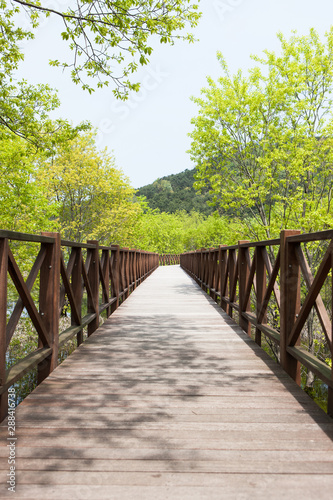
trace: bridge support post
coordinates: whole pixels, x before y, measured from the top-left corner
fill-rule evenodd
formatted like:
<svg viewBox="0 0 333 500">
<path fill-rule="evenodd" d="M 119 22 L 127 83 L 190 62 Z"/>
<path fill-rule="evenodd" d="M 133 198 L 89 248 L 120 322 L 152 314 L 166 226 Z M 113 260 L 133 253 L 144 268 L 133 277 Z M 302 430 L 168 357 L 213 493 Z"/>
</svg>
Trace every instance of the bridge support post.
<svg viewBox="0 0 333 500">
<path fill-rule="evenodd" d="M 300 310 L 300 267 L 296 256 L 294 243 L 288 243 L 288 236 L 297 235 L 301 232 L 297 230 L 283 230 L 281 233 L 280 246 L 280 253 L 281 257 L 280 266 L 280 362 L 285 371 L 300 385 L 301 381 L 300 364 L 294 357 L 289 354 L 287 350 L 289 346 L 289 337 Z M 299 338 L 296 345 L 301 343 Z"/>
<path fill-rule="evenodd" d="M 89 323 L 88 328 L 88 337 L 98 328 L 99 324 L 99 242 L 96 240 L 88 240 L 87 243 L 94 246 L 94 248 L 88 248 L 87 258 L 90 257 L 89 269 L 87 270 L 90 287 L 92 296 L 90 297 L 88 294 L 88 313 L 95 313 L 95 319 Z"/>
<path fill-rule="evenodd" d="M 137 272 L 137 252 L 138 251 L 134 250 L 133 257 L 133 279 L 134 283 L 133 288 L 135 290 L 137 286 L 137 281 L 138 277 Z"/>
<path fill-rule="evenodd" d="M 117 244 L 115 250 L 111 249 L 111 255 L 112 257 L 112 252 L 114 252 L 114 256 L 110 262 L 110 267 L 112 264 L 112 277 L 111 286 L 113 291 L 113 295 L 116 299 L 116 301 L 112 304 L 111 309 L 111 315 L 119 306 L 119 276 L 120 270 L 119 272 L 120 258 L 120 248 Z"/>
<path fill-rule="evenodd" d="M 249 255 L 249 248 L 244 247 L 240 246 L 250 242 L 246 240 L 238 242 L 238 258 L 239 294 L 239 324 L 244 331 L 250 336 L 251 334 L 251 325 L 248 319 L 245 319 L 242 315 L 242 313 L 250 310 L 250 296 L 245 304 L 245 296 L 247 284 L 249 278 L 250 270 L 248 265 Z"/>
<path fill-rule="evenodd" d="M 220 301 L 220 305 L 222 309 L 226 312 L 227 310 L 227 304 L 223 298 L 225 296 L 226 292 L 227 267 L 227 250 L 225 249 L 226 245 L 220 245 L 219 248 L 219 285 Z"/>
<path fill-rule="evenodd" d="M 125 289 L 127 289 L 127 290 L 125 294 L 125 298 L 128 298 L 130 290 L 130 255 L 129 248 L 124 248 L 124 252 L 125 264 L 124 269 Z"/>
<path fill-rule="evenodd" d="M 6 381 L 6 353 L 7 345 L 6 336 L 7 314 L 7 283 L 8 261 L 8 239 L 3 237 L 0 241 L 0 385 L 4 385 Z M 8 415 L 8 391 L 4 391 L 0 396 L 0 422 Z"/>
<path fill-rule="evenodd" d="M 267 278 L 266 275 L 267 270 L 266 265 L 264 258 L 264 251 L 263 247 L 257 246 L 255 255 L 256 263 L 256 293 L 257 297 L 256 304 L 256 311 L 257 321 L 259 324 L 259 316 L 262 306 L 264 298 L 266 287 Z M 255 342 L 261 347 L 261 331 L 256 327 L 255 338 Z M 264 317 L 262 318 L 261 323 L 266 323 L 267 314 L 265 313 Z"/>
<path fill-rule="evenodd" d="M 236 252 L 235 248 L 231 248 L 233 249 L 229 249 L 228 264 L 229 284 L 229 288 L 228 292 L 229 296 L 229 300 L 230 302 L 234 302 L 235 301 L 236 291 L 236 287 L 237 277 L 236 273 L 237 269 L 236 262 Z M 232 319 L 233 317 L 233 308 L 231 304 L 229 302 L 227 309 L 227 313 Z"/>
<path fill-rule="evenodd" d="M 108 249 L 103 249 L 102 251 L 101 268 L 105 286 L 105 291 L 103 291 L 104 300 L 107 304 L 108 303 L 110 299 L 110 271 L 109 267 L 110 263 L 110 254 L 109 256 L 110 250 Z M 106 314 L 107 318 L 110 316 L 111 312 L 111 308 L 107 306 L 106 310 Z"/>
<path fill-rule="evenodd" d="M 81 311 L 83 291 L 82 284 L 82 252 L 81 248 L 77 248 L 73 247 L 72 252 L 74 253 L 75 257 L 72 274 L 72 286 L 74 298 L 78 313 L 80 322 L 81 322 Z M 83 329 L 77 333 L 77 345 L 79 346 L 83 341 Z M 73 312 L 71 315 L 71 322 L 72 326 L 76 325 L 76 322 L 73 317 Z"/>
<path fill-rule="evenodd" d="M 327 412 L 333 419 L 333 388 L 332 388 L 328 386 L 328 399 L 327 408 Z M 332 309 L 331 309 L 333 312 L 333 252 L 331 255 L 331 267 L 332 273 L 331 286 L 332 300 L 331 305 Z M 332 363 L 331 372 L 331 378 L 333 381 L 333 365 Z M 332 337 L 333 335 L 333 320 L 332 322 Z M 332 358 L 333 356 L 333 352 L 331 352 Z"/>
<path fill-rule="evenodd" d="M 41 317 L 49 336 L 50 347 L 52 348 L 52 354 L 37 365 L 38 374 L 36 379 L 39 385 L 54 369 L 58 363 L 59 324 L 60 296 L 60 268 L 61 238 L 59 233 L 42 232 L 42 236 L 48 236 L 54 238 L 54 243 L 43 243 L 46 248 L 46 255 L 40 270 L 39 308 Z M 39 338 L 38 347 L 47 347 Z"/>
</svg>

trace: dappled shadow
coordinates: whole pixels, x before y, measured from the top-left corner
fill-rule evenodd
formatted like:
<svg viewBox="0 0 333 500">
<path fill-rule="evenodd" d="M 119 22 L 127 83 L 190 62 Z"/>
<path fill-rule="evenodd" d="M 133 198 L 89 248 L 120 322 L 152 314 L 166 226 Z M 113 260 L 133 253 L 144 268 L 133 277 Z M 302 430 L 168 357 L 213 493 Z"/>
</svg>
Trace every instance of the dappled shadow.
<svg viewBox="0 0 333 500">
<path fill-rule="evenodd" d="M 154 274 L 96 332 L 52 373 L 17 409 L 18 436 L 20 445 L 19 468 L 40 471 L 40 485 L 48 481 L 41 471 L 94 471 L 125 472 L 133 471 L 164 472 L 197 471 L 200 464 L 215 457 L 215 470 L 225 472 L 232 449 L 249 450 L 269 449 L 274 433 L 276 450 L 287 450 L 290 436 L 296 441 L 303 430 L 293 427 L 293 422 L 315 423 L 332 438 L 330 420 L 267 354 L 258 346 L 196 285 L 178 268 L 181 283 L 170 278 L 164 283 Z M 298 449 L 310 450 L 315 444 L 317 431 L 310 426 L 306 429 L 307 437 L 299 437 Z M 249 469 L 250 460 L 243 459 L 239 467 L 240 474 Z M 278 453 L 274 459 L 279 463 Z"/>
</svg>

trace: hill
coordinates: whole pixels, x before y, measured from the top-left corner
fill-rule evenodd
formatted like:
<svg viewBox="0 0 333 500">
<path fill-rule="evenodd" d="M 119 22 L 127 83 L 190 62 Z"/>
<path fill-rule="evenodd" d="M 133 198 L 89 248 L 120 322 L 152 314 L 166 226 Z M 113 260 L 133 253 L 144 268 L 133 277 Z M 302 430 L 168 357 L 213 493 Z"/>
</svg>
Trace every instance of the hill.
<svg viewBox="0 0 333 500">
<path fill-rule="evenodd" d="M 215 209 L 207 204 L 207 201 L 211 200 L 211 196 L 207 193 L 200 194 L 193 188 L 195 168 L 191 170 L 187 169 L 179 174 L 174 174 L 158 179 L 152 183 L 138 189 L 136 196 L 146 196 L 149 206 L 153 209 L 158 209 L 163 212 L 173 213 L 179 210 L 184 210 L 189 213 L 193 210 L 208 215 L 214 212 Z"/>
</svg>

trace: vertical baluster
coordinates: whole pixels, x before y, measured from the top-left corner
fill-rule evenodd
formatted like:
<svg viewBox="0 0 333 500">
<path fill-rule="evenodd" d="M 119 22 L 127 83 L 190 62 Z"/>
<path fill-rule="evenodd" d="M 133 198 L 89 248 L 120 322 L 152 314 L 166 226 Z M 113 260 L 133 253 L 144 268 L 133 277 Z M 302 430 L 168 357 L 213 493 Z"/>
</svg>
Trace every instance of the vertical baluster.
<svg viewBox="0 0 333 500">
<path fill-rule="evenodd" d="M 103 302 L 108 303 L 109 303 L 110 299 L 110 283 L 109 262 L 109 249 L 103 249 L 102 251 L 101 266 L 102 273 L 105 285 L 105 292 L 103 292 L 104 297 L 103 298 Z M 111 312 L 111 308 L 107 306 L 106 310 L 106 314 L 107 318 L 110 316 Z"/>
<path fill-rule="evenodd" d="M 247 284 L 249 278 L 250 270 L 248 266 L 249 250 L 250 249 L 239 246 L 250 241 L 238 241 L 238 273 L 239 277 L 238 281 L 239 287 L 239 324 L 244 331 L 250 336 L 251 332 L 251 325 L 248 319 L 243 317 L 242 312 L 250 311 L 250 297 L 245 305 L 244 303 Z"/>
<path fill-rule="evenodd" d="M 229 300 L 233 303 L 235 299 L 234 284 L 234 283 L 236 279 L 235 275 L 236 265 L 236 250 L 234 249 L 229 249 L 228 263 L 229 285 Z M 231 305 L 232 304 L 228 304 L 227 311 L 228 315 L 232 318 L 233 316 L 233 309 Z"/>
<path fill-rule="evenodd" d="M 280 348 L 281 364 L 285 371 L 300 385 L 300 363 L 292 356 L 287 351 L 288 343 L 288 339 L 300 309 L 300 269 L 295 250 L 295 243 L 288 243 L 288 236 L 300 234 L 300 231 L 290 230 L 281 231 L 280 248 L 281 261 L 280 270 Z M 300 339 L 299 339 L 296 345 L 299 345 Z"/>
<path fill-rule="evenodd" d="M 333 389 L 330 387 L 328 387 L 328 401 L 327 412 L 332 418 L 333 416 Z M 331 271 L 332 275 L 331 280 L 331 309 L 333 313 L 333 252 L 331 255 Z M 331 378 L 333 381 L 333 364 L 332 362 L 331 373 Z M 331 324 L 332 338 L 333 336 L 333 322 L 332 320 Z M 333 348 L 331 351 L 331 356 L 333 359 Z"/>
<path fill-rule="evenodd" d="M 61 239 L 59 233 L 55 233 L 43 232 L 42 235 L 54 238 L 54 243 L 43 243 L 46 248 L 46 255 L 41 267 L 40 272 L 39 307 L 41 318 L 49 335 L 49 340 L 52 351 L 51 355 L 38 364 L 38 384 L 42 382 L 54 369 L 58 363 L 59 326 L 60 292 L 60 275 Z M 39 347 L 47 347 L 40 338 L 38 343 Z"/>
<path fill-rule="evenodd" d="M 73 267 L 72 276 L 72 287 L 75 303 L 78 311 L 80 322 L 82 318 L 82 302 L 83 294 L 82 271 L 82 249 L 73 247 L 72 251 L 75 255 L 75 259 Z M 83 329 L 77 333 L 77 345 L 79 346 L 83 341 Z M 77 325 L 73 317 L 73 314 L 71 314 L 71 325 Z"/>
<path fill-rule="evenodd" d="M 137 286 L 137 252 L 135 249 L 133 252 L 133 283 L 134 281 L 133 289 L 135 290 Z"/>
<path fill-rule="evenodd" d="M 257 321 L 258 323 L 260 311 L 262 306 L 265 293 L 266 289 L 267 276 L 266 272 L 267 272 L 264 258 L 263 253 L 265 251 L 265 247 L 257 247 L 256 252 L 256 298 L 257 296 L 256 305 L 256 313 Z M 261 347 L 261 331 L 256 327 L 255 338 L 255 342 Z M 265 325 L 267 316 L 266 312 L 261 322 Z"/>
<path fill-rule="evenodd" d="M 7 274 L 8 270 L 8 238 L 1 238 L 0 241 L 0 384 L 4 385 L 6 381 L 6 353 L 7 345 L 6 336 L 7 314 L 7 282 L 8 278 Z M 4 391 L 0 396 L 0 422 L 8 415 L 8 391 Z"/>
<path fill-rule="evenodd" d="M 94 319 L 88 326 L 88 337 L 98 328 L 99 324 L 99 244 L 97 240 L 91 240 L 86 243 L 94 245 L 94 248 L 88 248 L 87 255 L 91 254 L 91 258 L 89 267 L 88 272 L 88 278 L 90 286 L 92 293 L 92 297 L 88 297 L 88 313 L 95 313 L 96 315 Z"/>
<path fill-rule="evenodd" d="M 220 278 L 220 289 L 219 289 L 221 300 L 220 304 L 222 309 L 227 312 L 227 304 L 223 298 L 225 296 L 227 287 L 227 265 L 228 261 L 227 256 L 227 250 L 225 249 L 225 245 L 220 245 L 219 248 L 219 264 L 220 272 L 219 270 Z"/>
<path fill-rule="evenodd" d="M 111 312 L 114 312 L 119 306 L 119 300 L 120 278 L 120 249 L 119 245 L 115 245 L 116 249 L 111 251 L 114 253 L 112 263 L 110 262 L 110 266 L 112 265 L 112 275 L 113 281 L 111 284 L 113 291 L 113 295 L 116 299 L 115 303 L 113 303 L 111 308 Z"/>
</svg>

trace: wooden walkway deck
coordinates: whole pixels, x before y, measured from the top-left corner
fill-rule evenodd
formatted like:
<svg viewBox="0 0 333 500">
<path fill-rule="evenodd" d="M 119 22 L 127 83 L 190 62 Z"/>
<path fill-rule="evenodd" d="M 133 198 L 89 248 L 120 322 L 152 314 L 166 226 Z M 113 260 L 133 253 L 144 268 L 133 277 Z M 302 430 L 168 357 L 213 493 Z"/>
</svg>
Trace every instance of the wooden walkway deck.
<svg viewBox="0 0 333 500">
<path fill-rule="evenodd" d="M 16 493 L 7 492 L 5 484 L 8 467 L 7 435 L 5 422 L 1 427 L 1 498 L 62 500 L 85 499 L 103 500 L 170 499 L 199 500 L 226 499 L 331 499 L 333 488 L 333 423 L 256 344 L 251 341 L 178 266 L 160 268 L 147 279 L 93 336 L 78 349 L 18 407 L 16 412 L 17 430 L 17 482 Z"/>
</svg>

